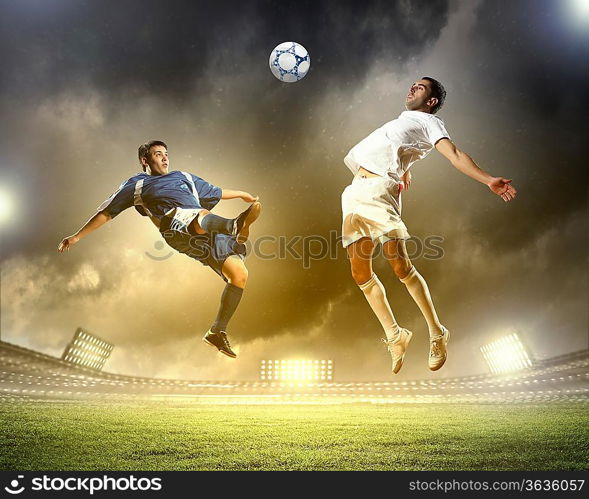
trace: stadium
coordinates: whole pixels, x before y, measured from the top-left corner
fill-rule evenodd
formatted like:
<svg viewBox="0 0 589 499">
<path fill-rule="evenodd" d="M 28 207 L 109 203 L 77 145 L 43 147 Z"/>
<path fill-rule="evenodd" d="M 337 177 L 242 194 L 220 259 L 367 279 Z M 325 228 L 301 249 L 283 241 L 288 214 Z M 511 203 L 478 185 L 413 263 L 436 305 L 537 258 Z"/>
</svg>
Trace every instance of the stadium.
<svg viewBox="0 0 589 499">
<path fill-rule="evenodd" d="M 350 2 L 288 2 L 24 0 L 1 3 L 5 46 L 0 104 L 3 119 L 0 206 L 0 469 L 16 483 L 20 471 L 182 471 L 186 470 L 419 471 L 586 471 L 589 467 L 589 369 L 587 259 L 587 186 L 585 114 L 578 111 L 589 83 L 586 69 L 589 1 L 405 0 Z M 400 372 L 396 353 L 396 325 L 414 333 Z M 362 247 L 372 238 L 375 258 L 354 258 L 346 234 Z M 250 232 L 247 211 L 257 198 L 263 207 Z M 206 242 L 217 256 L 189 251 L 189 244 Z M 451 333 L 446 359 L 439 336 L 444 328 Z M 226 356 L 201 342 L 203 335 L 220 347 Z M 388 241 L 392 229 L 405 243 Z"/>
<path fill-rule="evenodd" d="M 346 470 L 586 470 L 588 436 L 585 415 L 589 398 L 589 350 L 531 363 L 524 367 L 510 366 L 509 372 L 433 380 L 363 382 L 323 380 L 298 366 L 274 367 L 274 380 L 268 380 L 268 361 L 261 362 L 260 380 L 240 381 L 163 379 L 118 375 L 83 365 L 87 361 L 72 359 L 70 343 L 61 359 L 4 342 L 0 344 L 0 397 L 2 401 L 2 469 L 100 470 Z M 332 377 L 330 361 L 324 361 L 326 377 Z M 84 333 L 79 329 L 71 344 Z"/>
</svg>

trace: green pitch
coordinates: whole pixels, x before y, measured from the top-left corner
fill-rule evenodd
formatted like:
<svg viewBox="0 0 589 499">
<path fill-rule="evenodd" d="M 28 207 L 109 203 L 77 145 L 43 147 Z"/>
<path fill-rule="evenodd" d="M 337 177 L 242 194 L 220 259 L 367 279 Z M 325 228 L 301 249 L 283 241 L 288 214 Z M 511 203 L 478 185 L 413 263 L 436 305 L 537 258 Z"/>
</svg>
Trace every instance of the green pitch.
<svg viewBox="0 0 589 499">
<path fill-rule="evenodd" d="M 0 469 L 7 470 L 587 470 L 589 457 L 589 429 L 586 405 L 558 403 L 542 405 L 400 405 L 205 405 L 174 403 L 38 402 L 18 403 L 4 401 L 0 407 Z"/>
</svg>

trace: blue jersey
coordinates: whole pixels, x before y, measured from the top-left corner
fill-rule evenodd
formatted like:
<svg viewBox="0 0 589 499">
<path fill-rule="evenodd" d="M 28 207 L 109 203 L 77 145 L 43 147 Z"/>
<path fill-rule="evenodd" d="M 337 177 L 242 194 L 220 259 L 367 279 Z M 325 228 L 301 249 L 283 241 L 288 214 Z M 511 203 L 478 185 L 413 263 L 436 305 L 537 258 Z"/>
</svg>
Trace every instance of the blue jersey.
<svg viewBox="0 0 589 499">
<path fill-rule="evenodd" d="M 202 208 L 210 210 L 221 200 L 222 189 L 212 185 L 196 175 L 180 171 L 173 171 L 163 175 L 155 176 L 144 173 L 137 174 L 121 184 L 117 191 L 113 194 L 98 207 L 98 211 L 103 211 L 114 217 L 127 208 L 134 206 L 141 215 L 153 217 L 159 220 L 167 213 L 177 207 L 197 209 Z"/>
</svg>

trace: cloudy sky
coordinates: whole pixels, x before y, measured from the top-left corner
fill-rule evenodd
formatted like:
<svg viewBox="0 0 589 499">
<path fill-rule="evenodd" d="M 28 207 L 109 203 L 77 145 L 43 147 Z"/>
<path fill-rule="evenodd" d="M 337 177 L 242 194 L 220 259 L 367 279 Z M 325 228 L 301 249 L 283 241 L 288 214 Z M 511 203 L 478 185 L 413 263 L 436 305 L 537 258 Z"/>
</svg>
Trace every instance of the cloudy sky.
<svg viewBox="0 0 589 499">
<path fill-rule="evenodd" d="M 443 81 L 449 94 L 441 115 L 454 141 L 490 173 L 512 178 L 520 196 L 507 205 L 483 186 L 460 174 L 436 152 L 413 166 L 414 187 L 404 195 L 403 218 L 418 241 L 434 241 L 441 250 L 423 251 L 413 245 L 414 263 L 428 281 L 442 321 L 453 332 L 448 364 L 435 376 L 427 370 L 427 328 L 415 304 L 381 258 L 374 262 L 399 322 L 416 333 L 399 379 L 455 376 L 486 371 L 478 347 L 509 332 L 518 332 L 538 359 L 587 348 L 587 161 L 582 149 L 587 112 L 589 16 L 575 1 L 464 1 L 298 2 L 0 0 L 0 42 L 4 48 L 0 100 L 2 120 L 0 193 L 2 197 L 1 248 L 2 340 L 58 356 L 79 325 L 117 345 L 106 369 L 127 374 L 204 379 L 255 379 L 260 359 L 293 358 L 334 359 L 337 379 L 389 379 L 390 358 L 380 342 L 381 328 L 350 276 L 345 252 L 335 241 L 340 231 L 340 194 L 352 177 L 341 161 L 349 149 L 366 135 L 401 112 L 407 87 L 425 74 Z M 172 169 L 191 171 L 222 187 L 247 190 L 261 197 L 264 212 L 252 235 L 260 250 L 247 259 L 250 277 L 244 298 L 228 332 L 239 353 L 237 361 L 222 357 L 200 341 L 215 315 L 223 283 L 211 270 L 165 246 L 151 222 L 130 209 L 63 255 L 55 252 L 60 239 L 74 232 L 121 182 L 138 171 L 137 146 L 152 137 L 168 142 Z M 311 52 L 311 70 L 304 80 L 291 85 L 278 82 L 268 68 L 269 53 L 279 42 L 297 40 Z M 234 199 L 222 202 L 214 211 L 232 217 L 246 206 Z M 330 254 L 304 261 L 304 247 L 317 256 L 324 244 Z"/>
</svg>

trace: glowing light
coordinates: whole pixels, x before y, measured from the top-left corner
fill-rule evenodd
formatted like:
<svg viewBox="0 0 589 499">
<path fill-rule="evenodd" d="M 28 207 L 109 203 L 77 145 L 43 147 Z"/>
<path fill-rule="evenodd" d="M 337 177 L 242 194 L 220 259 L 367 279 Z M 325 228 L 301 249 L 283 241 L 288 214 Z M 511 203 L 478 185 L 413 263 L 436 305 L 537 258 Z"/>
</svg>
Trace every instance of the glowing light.
<svg viewBox="0 0 589 499">
<path fill-rule="evenodd" d="M 517 334 L 511 334 L 482 347 L 481 351 L 492 373 L 496 374 L 516 371 L 531 367 L 532 363 L 528 354 Z"/>
<path fill-rule="evenodd" d="M 284 360 L 262 360 L 260 363 L 260 379 L 266 381 L 325 381 L 329 382 L 333 380 L 333 361 L 329 360 Z"/>
<path fill-rule="evenodd" d="M 587 37 L 588 33 L 587 28 L 589 24 L 589 0 L 568 0 L 568 3 L 563 2 L 564 5 L 567 5 L 567 14 L 569 24 L 572 29 L 572 32 L 577 32 L 583 36 Z"/>
<path fill-rule="evenodd" d="M 4 189 L 0 188 L 0 224 L 6 223 L 11 217 L 14 211 L 14 202 L 12 196 L 7 192 Z"/>
<path fill-rule="evenodd" d="M 588 16 L 589 16 L 589 0 L 573 0 L 574 7 L 578 13 L 579 15 Z"/>
<path fill-rule="evenodd" d="M 112 351 L 113 345 L 85 332 L 80 328 L 78 328 L 71 342 L 66 347 L 62 356 L 62 359 L 68 362 L 99 370 L 101 370 Z"/>
</svg>

